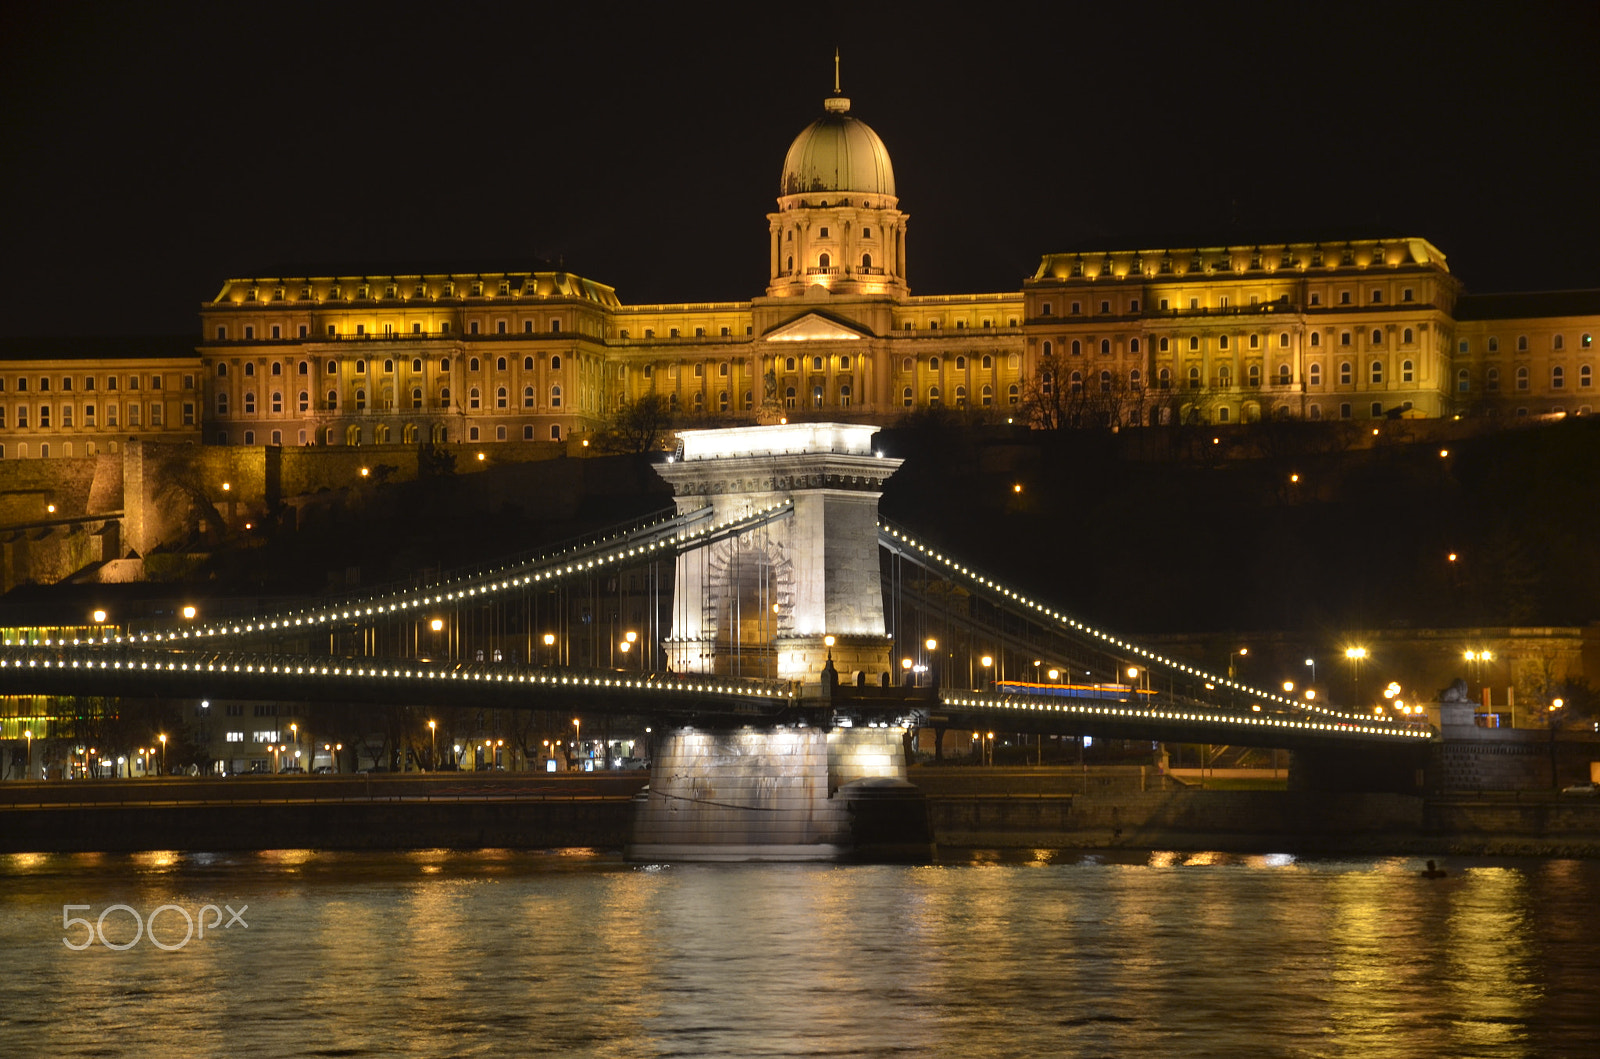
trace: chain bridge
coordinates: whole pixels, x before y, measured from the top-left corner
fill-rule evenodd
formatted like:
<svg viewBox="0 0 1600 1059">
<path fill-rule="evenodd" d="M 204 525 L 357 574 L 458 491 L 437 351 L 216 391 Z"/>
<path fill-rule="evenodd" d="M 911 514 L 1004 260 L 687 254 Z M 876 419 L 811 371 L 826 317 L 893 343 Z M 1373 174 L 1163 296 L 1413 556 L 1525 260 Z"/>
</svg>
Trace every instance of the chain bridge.
<svg viewBox="0 0 1600 1059">
<path fill-rule="evenodd" d="M 864 812 L 904 786 L 906 733 L 925 728 L 1270 747 L 1358 761 L 1428 744 L 1433 731 L 1255 688 L 1101 628 L 878 516 L 877 500 L 900 462 L 874 450 L 871 426 L 811 423 L 682 432 L 678 451 L 657 468 L 675 490 L 675 512 L 433 582 L 226 615 L 116 629 L 98 637 L 25 639 L 0 645 L 0 692 L 557 710 L 647 716 L 667 730 L 655 742 L 649 798 L 639 808 L 635 850 L 638 856 L 837 856 Z"/>
</svg>

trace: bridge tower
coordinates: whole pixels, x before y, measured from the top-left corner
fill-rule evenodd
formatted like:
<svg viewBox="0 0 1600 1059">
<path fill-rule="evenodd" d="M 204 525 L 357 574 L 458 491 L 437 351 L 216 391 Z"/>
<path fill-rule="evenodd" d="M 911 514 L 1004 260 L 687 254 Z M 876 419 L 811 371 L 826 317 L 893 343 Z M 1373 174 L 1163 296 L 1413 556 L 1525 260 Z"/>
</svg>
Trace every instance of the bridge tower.
<svg viewBox="0 0 1600 1059">
<path fill-rule="evenodd" d="M 903 461 L 883 457 L 871 448 L 876 426 L 831 422 L 683 431 L 680 453 L 656 470 L 672 485 L 680 513 L 712 506 L 714 522 L 728 521 L 778 503 L 793 502 L 793 514 L 767 526 L 681 554 L 677 560 L 672 633 L 664 645 L 673 670 L 733 676 L 766 676 L 817 684 L 830 653 L 842 683 L 853 684 L 858 673 L 875 686 L 889 669 L 890 640 L 886 633 L 877 536 L 877 507 L 884 483 Z"/>
<path fill-rule="evenodd" d="M 879 713 L 893 712 L 900 689 L 881 689 L 891 658 L 881 588 L 877 508 L 884 482 L 902 463 L 873 451 L 871 425 L 805 423 L 681 432 L 681 451 L 658 471 L 673 486 L 680 513 L 711 507 L 717 524 L 789 502 L 792 511 L 764 527 L 679 554 L 676 570 L 673 627 L 665 646 L 675 671 L 799 681 L 807 720 L 732 729 L 676 728 L 655 737 L 650 786 L 636 807 L 628 856 L 636 860 L 828 860 L 854 855 L 925 858 L 931 847 L 924 800 L 907 779 L 903 730 L 887 721 L 857 727 L 834 711 L 850 695 L 875 695 Z M 839 680 L 823 679 L 830 660 Z"/>
</svg>

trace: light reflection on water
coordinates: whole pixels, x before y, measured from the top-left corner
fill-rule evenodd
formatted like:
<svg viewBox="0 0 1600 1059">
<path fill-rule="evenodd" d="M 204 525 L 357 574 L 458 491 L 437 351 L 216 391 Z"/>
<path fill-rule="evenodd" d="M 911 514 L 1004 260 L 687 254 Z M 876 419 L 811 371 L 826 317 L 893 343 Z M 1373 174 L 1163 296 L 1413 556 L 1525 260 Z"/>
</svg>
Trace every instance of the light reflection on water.
<svg viewBox="0 0 1600 1059">
<path fill-rule="evenodd" d="M 1144 858 L 1044 850 L 974 853 L 931 867 L 787 865 L 627 866 L 601 851 L 339 854 L 302 850 L 252 854 L 32 855 L 0 859 L 0 1054 L 79 1056 L 833 1056 L 1246 1055 L 1433 1059 L 1438 1056 L 1590 1056 L 1600 1023 L 1600 863 L 1492 859 L 1447 863 L 1448 877 L 1426 882 L 1410 858 L 1308 861 L 1287 857 L 1156 853 Z M 119 902 L 146 914 L 162 904 L 247 906 L 246 922 L 165 953 L 143 940 L 124 952 L 63 946 L 62 905 L 89 905 L 88 918 Z M 113 942 L 133 936 L 121 912 L 105 928 Z"/>
</svg>

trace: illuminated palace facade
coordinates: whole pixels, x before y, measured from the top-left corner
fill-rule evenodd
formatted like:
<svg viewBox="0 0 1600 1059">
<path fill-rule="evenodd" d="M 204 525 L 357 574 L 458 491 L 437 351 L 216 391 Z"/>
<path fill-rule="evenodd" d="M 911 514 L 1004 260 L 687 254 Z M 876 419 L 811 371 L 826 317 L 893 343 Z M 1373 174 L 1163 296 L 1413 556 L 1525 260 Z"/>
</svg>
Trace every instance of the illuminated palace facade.
<svg viewBox="0 0 1600 1059">
<path fill-rule="evenodd" d="M 763 296 L 740 302 L 627 305 L 605 284 L 550 269 L 287 275 L 230 279 L 201 310 L 203 338 L 196 355 L 139 367 L 142 401 L 130 403 L 131 362 L 0 361 L 0 456 L 81 455 L 141 428 L 226 445 L 357 445 L 555 441 L 602 428 L 622 402 L 658 394 L 685 420 L 711 425 L 785 416 L 878 421 L 938 405 L 1037 421 L 1040 407 L 1090 406 L 1101 424 L 1232 423 L 1268 418 L 1361 420 L 1375 417 L 1586 413 L 1592 410 L 1600 291 L 1466 296 L 1438 248 L 1418 237 L 1048 253 L 1019 292 L 917 296 L 907 286 L 907 226 L 885 145 L 837 93 L 789 148 L 768 230 L 769 281 Z M 113 400 L 103 383 L 114 376 L 122 386 Z"/>
</svg>

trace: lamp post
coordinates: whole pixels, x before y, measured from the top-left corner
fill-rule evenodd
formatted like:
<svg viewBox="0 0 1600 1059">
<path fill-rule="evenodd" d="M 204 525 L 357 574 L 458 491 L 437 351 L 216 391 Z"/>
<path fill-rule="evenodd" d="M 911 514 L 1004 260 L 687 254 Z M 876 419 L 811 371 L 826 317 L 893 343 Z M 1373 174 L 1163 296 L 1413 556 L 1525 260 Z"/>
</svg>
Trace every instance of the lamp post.
<svg viewBox="0 0 1600 1059">
<path fill-rule="evenodd" d="M 939 674 L 934 664 L 935 660 L 934 652 L 939 648 L 937 639 L 930 637 L 925 640 L 925 647 L 928 653 L 928 666 L 930 686 L 937 688 L 939 680 Z"/>
<path fill-rule="evenodd" d="M 545 665 L 552 665 L 554 654 L 553 650 L 556 640 L 555 634 L 551 633 L 545 633 L 542 637 L 542 641 L 546 650 L 546 658 Z"/>
<path fill-rule="evenodd" d="M 167 736 L 163 733 L 157 736 L 161 745 L 161 772 L 164 777 L 167 773 L 166 750 L 167 742 Z"/>
<path fill-rule="evenodd" d="M 1228 679 L 1233 682 L 1236 678 L 1236 660 L 1249 655 L 1249 648 L 1245 645 L 1230 652 L 1228 662 Z"/>
<path fill-rule="evenodd" d="M 574 749 L 580 760 L 582 756 L 581 727 L 581 719 L 574 717 L 573 722 L 575 731 Z M 582 770 L 581 760 L 578 769 Z"/>
<path fill-rule="evenodd" d="M 628 651 L 638 642 L 638 632 L 629 630 L 625 632 L 624 638 L 625 644 L 623 648 L 624 652 Z M 643 658 L 643 652 L 641 651 L 639 655 L 639 668 L 642 673 L 644 665 Z"/>
<path fill-rule="evenodd" d="M 32 779 L 31 766 L 31 747 L 32 733 L 30 728 L 24 732 L 27 748 L 26 750 L 25 779 Z"/>
<path fill-rule="evenodd" d="M 430 733 L 430 750 L 429 771 L 436 771 L 437 766 L 436 761 L 437 752 L 436 737 L 436 721 L 430 719 L 427 723 Z"/>
<path fill-rule="evenodd" d="M 1310 683 L 1315 685 L 1316 679 L 1315 661 L 1314 658 L 1309 657 L 1304 660 L 1304 664 L 1311 669 L 1311 678 Z"/>
<path fill-rule="evenodd" d="M 980 659 L 980 663 L 982 667 L 982 688 L 987 689 L 992 687 L 990 680 L 990 672 L 994 662 L 993 656 L 985 654 Z"/>
<path fill-rule="evenodd" d="M 1360 670 L 1361 663 L 1368 655 L 1367 648 L 1360 646 L 1351 646 L 1346 649 L 1345 658 L 1351 662 L 1353 670 L 1354 694 L 1357 706 L 1361 704 L 1361 693 Z"/>
<path fill-rule="evenodd" d="M 1485 675 L 1487 664 L 1493 660 L 1494 656 L 1491 651 L 1484 649 L 1475 650 L 1469 649 L 1463 653 L 1463 659 L 1468 663 L 1469 680 L 1474 683 L 1481 682 Z M 1480 688 L 1478 693 L 1479 701 L 1483 702 L 1486 697 Z"/>
</svg>

